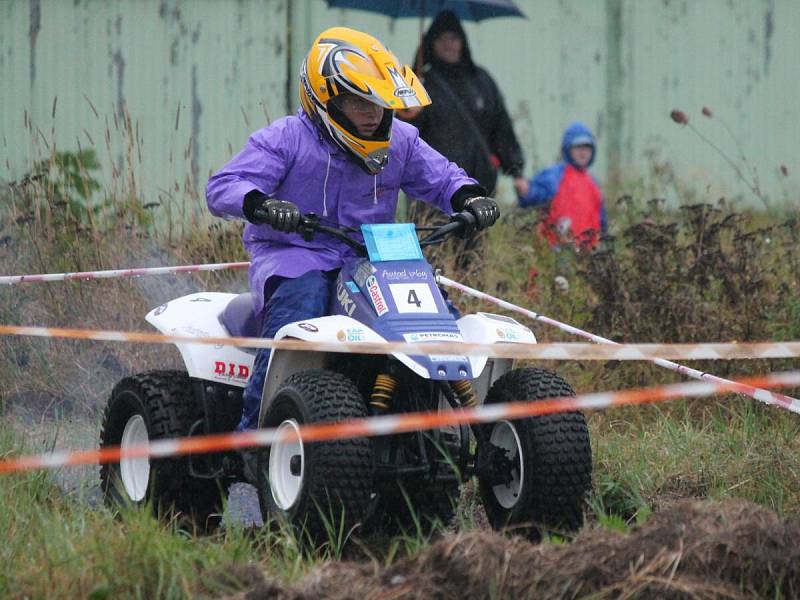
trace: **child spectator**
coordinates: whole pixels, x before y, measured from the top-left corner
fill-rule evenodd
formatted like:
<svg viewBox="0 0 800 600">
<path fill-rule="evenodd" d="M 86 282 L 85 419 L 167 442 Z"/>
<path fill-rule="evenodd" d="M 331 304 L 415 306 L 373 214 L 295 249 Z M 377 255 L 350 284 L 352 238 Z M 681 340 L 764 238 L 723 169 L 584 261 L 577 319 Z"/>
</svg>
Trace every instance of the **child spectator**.
<svg viewBox="0 0 800 600">
<path fill-rule="evenodd" d="M 547 216 L 540 225 L 540 233 L 553 247 L 571 241 L 578 249 L 589 250 L 595 249 L 601 234 L 606 233 L 606 215 L 602 192 L 598 183 L 588 170 L 594 160 L 596 147 L 594 136 L 587 126 L 579 122 L 574 122 L 565 129 L 562 144 L 563 161 L 538 172 L 530 183 L 528 194 L 519 197 L 519 206 L 524 207 L 548 207 Z"/>
</svg>

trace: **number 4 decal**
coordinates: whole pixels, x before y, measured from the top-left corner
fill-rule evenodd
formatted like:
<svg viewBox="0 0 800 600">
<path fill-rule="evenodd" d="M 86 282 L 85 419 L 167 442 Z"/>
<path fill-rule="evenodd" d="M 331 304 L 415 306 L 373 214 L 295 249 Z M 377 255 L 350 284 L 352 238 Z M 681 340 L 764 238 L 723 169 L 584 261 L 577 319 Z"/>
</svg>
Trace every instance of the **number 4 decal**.
<svg viewBox="0 0 800 600">
<path fill-rule="evenodd" d="M 431 290 L 428 284 L 424 283 L 410 283 L 406 284 L 389 284 L 389 288 L 395 304 L 399 313 L 437 313 L 439 312 Z"/>
</svg>

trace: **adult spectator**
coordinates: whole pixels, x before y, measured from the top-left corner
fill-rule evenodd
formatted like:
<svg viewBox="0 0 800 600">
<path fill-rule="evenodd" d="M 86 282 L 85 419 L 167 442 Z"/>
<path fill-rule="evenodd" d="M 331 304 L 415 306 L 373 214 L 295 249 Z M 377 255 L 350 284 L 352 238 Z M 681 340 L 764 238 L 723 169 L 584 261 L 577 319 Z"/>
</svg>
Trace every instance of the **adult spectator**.
<svg viewBox="0 0 800 600">
<path fill-rule="evenodd" d="M 474 63 L 466 36 L 458 17 L 452 11 L 443 11 L 437 15 L 423 39 L 418 55 L 418 69 L 422 67 L 421 77 L 433 103 L 420 111 L 401 113 L 401 118 L 405 118 L 417 126 L 423 139 L 436 150 L 460 166 L 492 195 L 495 191 L 499 169 L 513 177 L 517 194 L 521 196 L 527 193 L 528 182 L 522 175 L 524 158 L 501 94 L 495 82 L 486 70 Z"/>
</svg>

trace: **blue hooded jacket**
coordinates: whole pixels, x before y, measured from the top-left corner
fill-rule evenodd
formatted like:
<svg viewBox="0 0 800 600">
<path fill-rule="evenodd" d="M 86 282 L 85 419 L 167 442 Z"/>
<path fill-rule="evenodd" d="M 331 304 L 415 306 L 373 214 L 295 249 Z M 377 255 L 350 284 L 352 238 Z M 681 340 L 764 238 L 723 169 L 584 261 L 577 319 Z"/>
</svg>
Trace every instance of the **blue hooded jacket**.
<svg viewBox="0 0 800 600">
<path fill-rule="evenodd" d="M 561 149 L 562 153 L 562 162 L 551 166 L 537 173 L 530 183 L 529 193 L 524 197 L 519 198 L 519 206 L 525 208 L 531 208 L 543 206 L 550 202 L 556 195 L 563 179 L 566 163 L 580 170 L 587 170 L 594 162 L 596 151 L 596 143 L 594 135 L 588 127 L 582 123 L 577 121 L 570 124 L 566 129 L 563 136 Z M 592 150 L 592 156 L 586 169 L 580 169 L 572 160 L 568 151 L 573 145 L 591 144 Z M 604 202 L 601 208 L 601 230 L 605 234 L 607 227 L 605 206 Z M 595 178 L 595 183 L 599 184 Z"/>
</svg>

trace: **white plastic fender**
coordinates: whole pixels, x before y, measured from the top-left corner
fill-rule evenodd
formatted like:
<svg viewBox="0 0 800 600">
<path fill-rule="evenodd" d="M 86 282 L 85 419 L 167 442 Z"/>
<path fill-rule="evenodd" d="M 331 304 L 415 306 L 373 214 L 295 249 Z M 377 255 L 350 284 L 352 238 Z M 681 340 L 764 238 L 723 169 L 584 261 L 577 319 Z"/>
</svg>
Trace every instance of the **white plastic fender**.
<svg viewBox="0 0 800 600">
<path fill-rule="evenodd" d="M 312 342 L 358 341 L 371 342 L 383 342 L 384 338 L 354 319 L 345 316 L 335 315 L 294 322 L 281 327 L 276 333 L 274 339 L 284 339 L 289 338 Z M 311 369 L 325 368 L 328 353 L 321 352 L 277 349 L 271 352 L 264 384 L 259 417 L 259 427 L 263 422 L 264 416 L 271 400 L 282 383 L 289 377 L 295 373 Z"/>
<path fill-rule="evenodd" d="M 238 294 L 211 292 L 202 292 L 188 295 L 174 299 L 150 311 L 145 317 L 147 321 L 163 334 L 199 337 L 231 337 L 219 321 L 219 316 L 227 305 Z M 227 384 L 239 387 L 245 387 L 253 366 L 255 354 L 234 346 L 184 343 L 176 343 L 190 377 Z"/>
<path fill-rule="evenodd" d="M 291 323 L 278 330 L 274 339 L 292 338 L 312 342 L 385 342 L 385 338 L 352 317 L 334 315 Z M 458 322 L 465 342 L 488 343 L 537 343 L 531 330 L 508 317 L 479 313 L 461 318 Z M 292 374 L 309 369 L 325 367 L 327 352 L 275 350 L 271 355 L 264 387 L 262 392 L 261 419 L 268 404 L 284 381 Z M 490 369 L 481 377 L 487 362 L 487 357 L 470 357 L 472 372 L 477 384 L 476 390 L 480 398 L 484 397 L 489 385 L 512 366 L 513 361 L 509 359 L 492 361 Z M 428 370 L 405 354 L 394 351 L 393 356 L 419 376 L 429 378 Z"/>
<path fill-rule="evenodd" d="M 519 344 L 533 344 L 537 343 L 535 336 L 531 330 L 510 317 L 479 312 L 459 318 L 457 323 L 466 343 L 485 344 L 498 344 L 502 343 Z M 482 400 L 493 382 L 512 368 L 514 363 L 513 359 L 489 359 L 485 356 L 479 356 L 471 355 L 469 359 L 474 379 L 473 384 L 477 395 Z"/>
<path fill-rule="evenodd" d="M 385 338 L 351 317 L 335 315 L 291 323 L 281 328 L 275 335 L 275 339 L 293 338 L 311 342 L 318 341 L 333 342 L 337 341 L 353 343 L 362 342 L 386 342 Z M 324 368 L 327 354 L 322 352 L 276 350 L 272 353 L 262 394 L 261 412 L 260 419 L 262 418 L 269 402 L 276 392 L 281 383 L 294 373 L 313 368 Z M 428 370 L 405 354 L 393 351 L 392 355 L 415 373 L 424 378 L 430 378 Z"/>
</svg>

